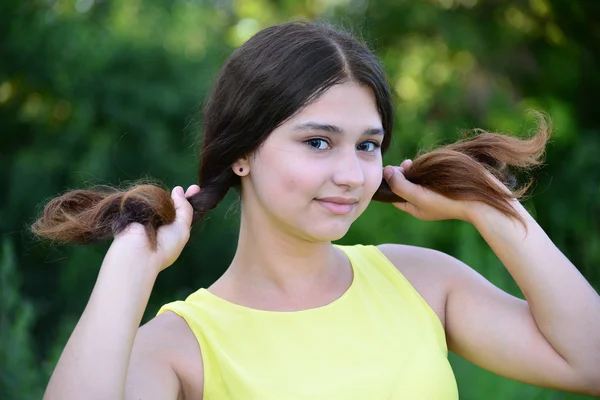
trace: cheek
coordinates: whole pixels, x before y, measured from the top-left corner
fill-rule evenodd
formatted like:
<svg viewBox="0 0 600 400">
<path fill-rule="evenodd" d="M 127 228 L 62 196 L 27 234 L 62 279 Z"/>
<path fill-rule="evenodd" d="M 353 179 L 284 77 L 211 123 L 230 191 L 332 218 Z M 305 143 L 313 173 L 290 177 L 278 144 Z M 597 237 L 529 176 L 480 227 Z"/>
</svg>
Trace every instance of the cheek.
<svg viewBox="0 0 600 400">
<path fill-rule="evenodd" d="M 291 153 L 280 152 L 281 154 L 271 154 L 261 160 L 261 164 L 256 166 L 255 170 L 260 181 L 257 189 L 264 195 L 269 197 L 268 202 L 280 204 L 284 207 L 300 201 L 305 201 L 307 196 L 314 196 L 319 186 L 319 181 L 317 178 L 320 171 L 314 163 L 307 162 L 303 158 Z"/>
<path fill-rule="evenodd" d="M 282 177 L 282 189 L 288 194 L 294 193 L 299 194 L 314 195 L 320 185 L 319 174 L 319 169 L 314 168 L 314 164 L 300 163 L 296 165 L 289 164 L 292 168 L 283 168 L 280 173 Z"/>
<path fill-rule="evenodd" d="M 368 163 L 364 168 L 365 182 L 365 188 L 364 186 L 365 194 L 369 195 L 370 199 L 380 186 L 383 178 L 383 166 L 381 162 Z"/>
</svg>

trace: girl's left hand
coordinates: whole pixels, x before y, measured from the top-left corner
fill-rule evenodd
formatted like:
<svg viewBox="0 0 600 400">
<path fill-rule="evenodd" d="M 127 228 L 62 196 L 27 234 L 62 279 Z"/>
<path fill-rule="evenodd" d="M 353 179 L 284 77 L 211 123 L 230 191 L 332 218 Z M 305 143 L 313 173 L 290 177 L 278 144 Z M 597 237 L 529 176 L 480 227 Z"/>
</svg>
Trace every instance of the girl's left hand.
<svg viewBox="0 0 600 400">
<path fill-rule="evenodd" d="M 470 216 L 474 209 L 482 205 L 477 202 L 454 200 L 434 192 L 421 186 L 408 181 L 404 176 L 404 172 L 408 170 L 412 165 L 412 160 L 405 160 L 399 167 L 387 166 L 384 169 L 383 174 L 393 192 L 407 201 L 403 202 L 391 203 L 397 208 L 408 213 L 417 218 L 426 221 L 431 221 L 453 219 L 457 219 L 466 221 L 470 221 Z"/>
</svg>

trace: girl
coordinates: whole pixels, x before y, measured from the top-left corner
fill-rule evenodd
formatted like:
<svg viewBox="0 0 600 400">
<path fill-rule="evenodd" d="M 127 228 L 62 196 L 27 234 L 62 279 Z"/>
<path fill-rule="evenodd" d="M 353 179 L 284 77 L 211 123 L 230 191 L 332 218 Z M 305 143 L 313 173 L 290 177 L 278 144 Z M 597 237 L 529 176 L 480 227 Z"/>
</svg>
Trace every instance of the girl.
<svg viewBox="0 0 600 400">
<path fill-rule="evenodd" d="M 103 187 L 70 192 L 50 202 L 32 230 L 41 236 L 61 241 L 88 242 L 114 236 L 88 304 L 62 354 L 46 390 L 45 399 L 206 399 L 457 399 L 458 391 L 447 357 L 448 349 L 495 373 L 531 384 L 600 396 L 600 297 L 517 201 L 524 190 L 511 190 L 507 166 L 528 167 L 539 162 L 550 131 L 542 122 L 538 135 L 528 140 L 484 133 L 395 166 L 382 167 L 382 154 L 389 145 L 394 126 L 389 86 L 377 61 L 365 46 L 349 35 L 322 24 L 295 22 L 264 29 L 235 51 L 225 65 L 204 109 L 199 185 L 173 189 L 172 194 L 152 185 L 139 185 L 124 191 Z M 474 225 L 513 276 L 528 301 L 509 296 L 457 259 L 433 250 L 397 244 L 338 246 L 330 242 L 342 238 L 372 199 L 386 201 L 422 220 L 462 219 Z M 189 238 L 191 223 L 217 205 L 232 186 L 241 192 L 241 221 L 237 251 L 227 271 L 213 285 L 161 308 L 157 317 L 138 329 L 157 273 L 174 263 Z"/>
</svg>

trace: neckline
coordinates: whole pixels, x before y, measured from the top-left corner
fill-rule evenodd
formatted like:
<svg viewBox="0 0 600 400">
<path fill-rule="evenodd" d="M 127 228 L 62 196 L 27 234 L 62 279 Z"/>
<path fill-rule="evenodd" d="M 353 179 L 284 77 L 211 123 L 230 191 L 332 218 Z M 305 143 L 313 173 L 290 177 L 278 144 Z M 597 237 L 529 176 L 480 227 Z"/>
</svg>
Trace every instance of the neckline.
<svg viewBox="0 0 600 400">
<path fill-rule="evenodd" d="M 218 296 L 207 290 L 207 288 L 202 288 L 198 291 L 203 294 L 214 303 L 238 311 L 257 314 L 270 315 L 287 315 L 308 314 L 320 312 L 323 312 L 334 307 L 343 302 L 356 290 L 358 275 L 356 266 L 354 263 L 352 258 L 345 248 L 348 246 L 332 245 L 339 249 L 347 258 L 352 271 L 352 280 L 350 285 L 341 296 L 326 304 L 321 306 L 306 309 L 291 311 L 283 311 L 259 309 L 245 306 L 231 302 Z"/>
</svg>

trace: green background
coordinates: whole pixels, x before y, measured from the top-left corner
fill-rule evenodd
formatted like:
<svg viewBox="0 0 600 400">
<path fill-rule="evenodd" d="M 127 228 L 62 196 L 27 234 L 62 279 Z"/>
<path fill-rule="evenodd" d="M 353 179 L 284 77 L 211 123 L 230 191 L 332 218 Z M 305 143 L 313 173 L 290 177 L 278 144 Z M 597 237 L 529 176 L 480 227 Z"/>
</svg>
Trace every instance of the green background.
<svg viewBox="0 0 600 400">
<path fill-rule="evenodd" d="M 464 130 L 476 127 L 521 135 L 535 129 L 535 120 L 526 113 L 530 108 L 548 112 L 556 129 L 547 153 L 547 164 L 533 173 L 537 183 L 526 205 L 559 248 L 573 261 L 597 290 L 600 286 L 600 134 L 596 97 L 600 91 L 600 24 L 600 2 L 552 0 L 504 1 L 482 0 L 164 0 L 76 0 L 0 1 L 0 308 L 0 399 L 40 399 L 52 368 L 85 305 L 109 243 L 87 246 L 54 246 L 34 240 L 27 230 L 45 201 L 70 188 L 80 188 L 97 183 L 115 184 L 150 176 L 171 187 L 196 183 L 199 107 L 218 70 L 233 49 L 263 27 L 293 19 L 319 17 L 349 28 L 367 41 L 383 61 L 394 93 L 397 123 L 394 142 L 384 161 L 395 164 L 421 150 L 452 141 Z M 404 243 L 436 248 L 459 258 L 505 290 L 520 296 L 518 287 L 473 227 L 459 221 L 421 222 L 385 204 L 373 204 L 354 225 L 342 243 Z M 236 246 L 239 213 L 234 191 L 193 234 L 189 245 L 174 266 L 160 274 L 144 319 L 150 319 L 161 304 L 179 298 L 213 282 L 226 268 Z M 451 355 L 462 399 L 580 399 L 585 398 L 513 382 L 486 372 Z"/>
</svg>

